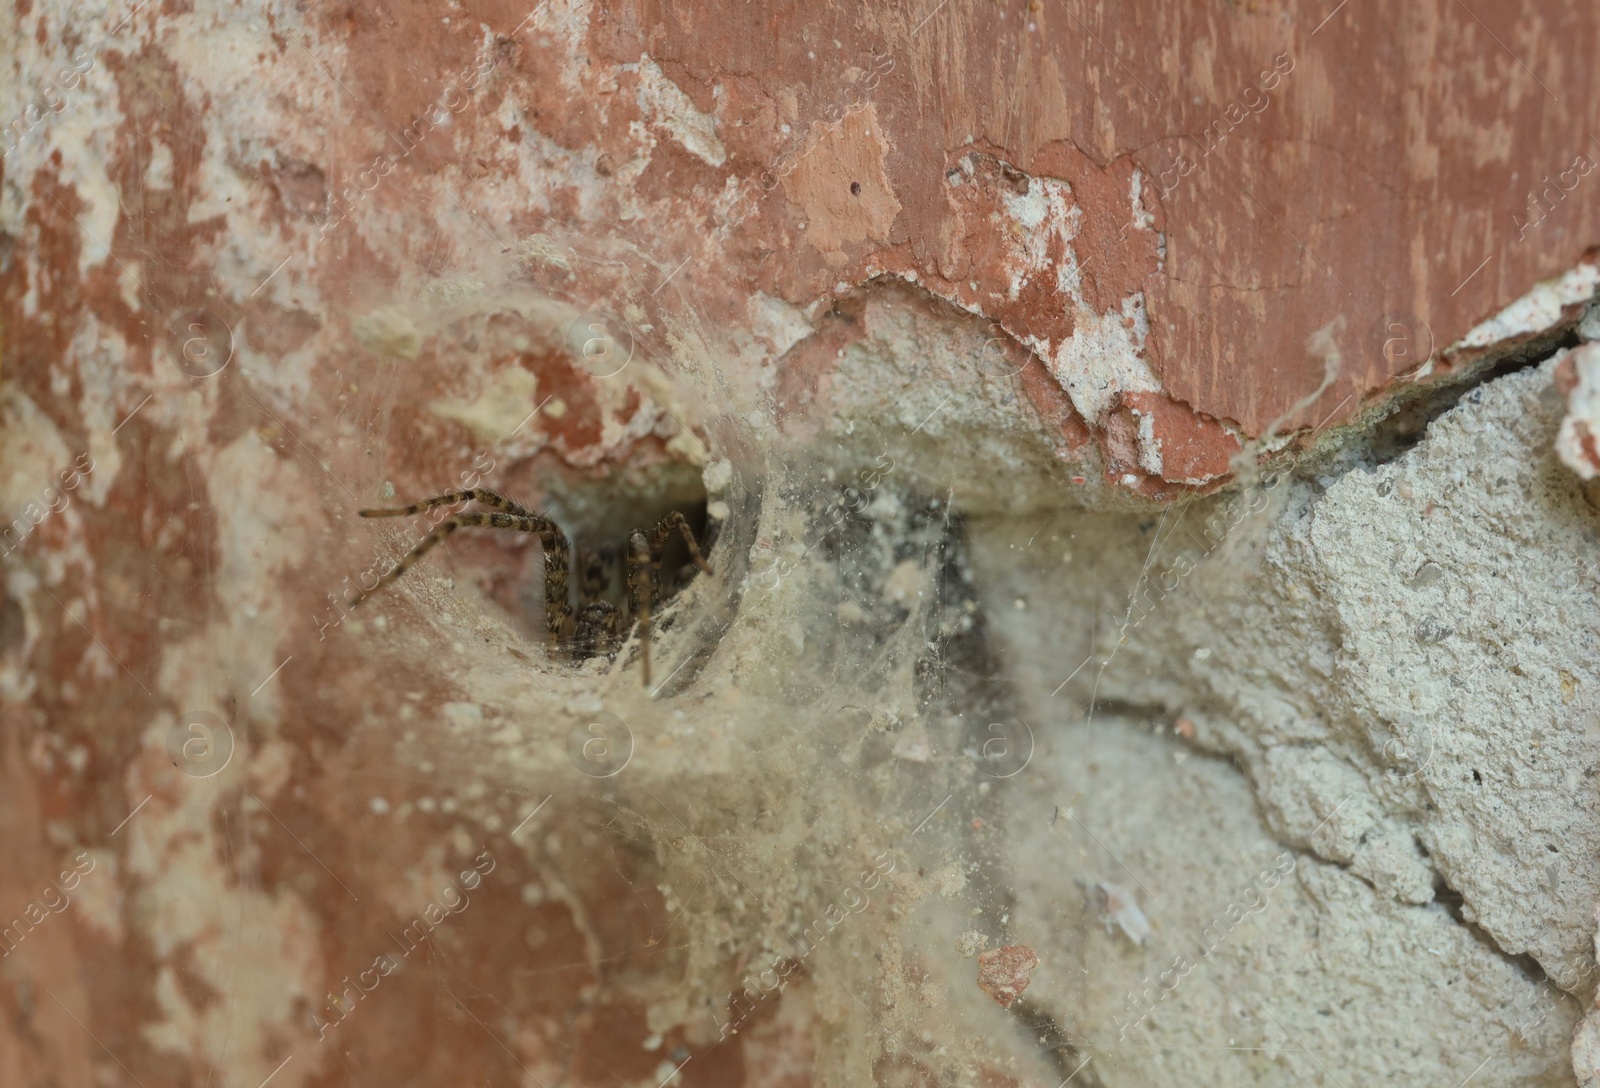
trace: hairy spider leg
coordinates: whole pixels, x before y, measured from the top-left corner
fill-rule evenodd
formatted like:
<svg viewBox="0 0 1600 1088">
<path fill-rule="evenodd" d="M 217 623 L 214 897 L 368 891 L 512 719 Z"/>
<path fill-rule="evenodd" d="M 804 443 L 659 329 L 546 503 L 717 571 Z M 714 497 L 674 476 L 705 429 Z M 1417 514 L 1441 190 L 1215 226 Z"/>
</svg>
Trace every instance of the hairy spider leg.
<svg viewBox="0 0 1600 1088">
<path fill-rule="evenodd" d="M 370 518 L 408 516 L 441 506 L 456 505 L 470 501 L 475 501 L 494 509 L 525 517 L 538 517 L 537 513 L 496 492 L 482 488 L 470 488 L 465 490 L 450 491 L 405 507 L 380 509 L 365 509 L 358 512 L 360 516 Z"/>
<path fill-rule="evenodd" d="M 648 686 L 650 673 L 650 619 L 662 582 L 659 574 L 664 546 L 673 529 L 679 530 L 695 565 L 709 576 L 715 573 L 703 557 L 689 525 L 681 513 L 674 511 L 664 516 L 648 535 L 636 529 L 630 536 L 630 549 L 628 567 L 628 585 L 629 609 L 638 619 L 641 635 L 641 664 L 644 683 Z"/>
<path fill-rule="evenodd" d="M 681 513 L 674 510 L 662 518 L 650 532 L 650 554 L 651 592 L 658 595 L 661 590 L 661 551 L 674 529 L 683 534 L 683 540 L 690 551 L 690 557 L 696 565 L 708 574 L 715 574 L 694 540 L 694 532 Z"/>
<path fill-rule="evenodd" d="M 495 512 L 470 511 L 451 516 L 437 527 L 370 590 L 362 590 L 351 603 L 352 608 L 396 580 L 421 557 L 459 528 L 480 526 L 539 534 L 544 554 L 547 625 L 551 652 L 556 651 L 561 635 L 572 635 L 584 647 L 613 649 L 622 642 L 621 614 L 608 602 L 592 602 L 576 613 L 569 600 L 570 546 L 565 534 L 548 518 L 488 489 L 471 488 L 445 493 L 405 507 L 359 510 L 359 516 L 373 518 L 410 516 L 434 508 L 474 501 L 492 508 Z M 659 573 L 663 547 L 674 528 L 680 532 L 695 565 L 708 575 L 713 575 L 684 516 L 675 510 L 664 517 L 647 535 L 638 529 L 630 534 L 626 576 L 629 610 L 640 623 L 642 678 L 647 687 L 650 679 L 650 627 L 652 610 L 660 585 Z"/>
<path fill-rule="evenodd" d="M 570 635 L 575 625 L 575 616 L 569 593 L 570 554 L 567 536 L 549 519 L 542 519 L 550 526 L 550 531 L 541 538 L 544 561 L 547 632 L 547 647 L 552 654 L 557 650 L 561 636 Z"/>
<path fill-rule="evenodd" d="M 414 563 L 458 528 L 474 526 L 500 528 L 540 535 L 544 556 L 548 642 L 553 651 L 560 635 L 572 625 L 574 614 L 568 596 L 569 545 L 565 536 L 554 522 L 490 491 L 475 488 L 464 491 L 452 492 L 402 508 L 362 510 L 358 513 L 364 517 L 391 517 L 406 516 L 439 506 L 472 500 L 517 512 L 510 513 L 473 511 L 457 514 L 445 520 L 369 590 L 361 590 L 351 603 L 353 607 L 395 581 Z"/>
<path fill-rule="evenodd" d="M 627 577 L 630 608 L 637 617 L 640 629 L 642 681 L 647 688 L 650 682 L 650 624 L 654 585 L 652 575 L 657 564 L 659 551 L 653 554 L 645 535 L 636 529 L 629 537 L 629 558 L 627 566 Z"/>
</svg>

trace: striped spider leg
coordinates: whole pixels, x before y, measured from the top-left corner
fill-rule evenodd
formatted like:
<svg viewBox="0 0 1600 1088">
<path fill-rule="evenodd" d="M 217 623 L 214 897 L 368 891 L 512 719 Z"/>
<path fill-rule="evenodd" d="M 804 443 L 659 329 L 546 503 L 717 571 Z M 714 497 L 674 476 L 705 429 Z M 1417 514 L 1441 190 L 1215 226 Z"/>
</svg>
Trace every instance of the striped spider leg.
<svg viewBox="0 0 1600 1088">
<path fill-rule="evenodd" d="M 630 612 L 638 618 L 641 634 L 641 660 L 644 682 L 648 687 L 650 671 L 650 627 L 652 610 L 658 605 L 661 582 L 660 572 L 663 549 L 671 533 L 676 529 L 680 532 L 692 562 L 708 576 L 714 575 L 713 569 L 704 558 L 684 516 L 675 510 L 666 514 L 648 534 L 636 529 L 629 536 L 628 571 L 628 600 Z"/>
<path fill-rule="evenodd" d="M 368 518 L 405 517 L 442 506 L 450 506 L 472 501 L 492 508 L 493 512 L 469 511 L 458 513 L 442 522 L 369 590 L 364 590 L 351 602 L 353 606 L 392 583 L 425 554 L 461 527 L 478 526 L 534 533 L 540 535 L 544 556 L 547 629 L 549 646 L 553 651 L 560 636 L 570 631 L 574 615 L 569 600 L 568 584 L 570 547 L 564 533 L 552 520 L 488 489 L 469 488 L 450 492 L 404 507 L 360 510 L 358 515 Z"/>
<path fill-rule="evenodd" d="M 459 527 L 487 527 L 539 534 L 544 554 L 546 613 L 549 645 L 552 651 L 567 637 L 575 654 L 613 653 L 622 645 L 623 619 L 615 605 L 603 600 L 586 601 L 576 612 L 569 601 L 570 546 L 566 536 L 552 520 L 488 489 L 472 488 L 446 493 L 405 507 L 359 510 L 360 517 L 406 517 L 437 507 L 473 502 L 492 508 L 488 511 L 466 511 L 447 518 L 369 590 L 362 590 L 351 603 L 353 607 L 399 578 L 409 567 Z M 637 529 L 629 534 L 627 560 L 628 610 L 640 622 L 643 683 L 650 684 L 650 615 L 659 602 L 661 553 L 673 529 L 680 530 L 694 564 L 708 575 L 714 573 L 702 555 L 687 522 L 680 513 L 670 512 L 647 534 Z M 597 581 L 591 571 L 580 572 L 580 597 L 598 594 Z"/>
</svg>

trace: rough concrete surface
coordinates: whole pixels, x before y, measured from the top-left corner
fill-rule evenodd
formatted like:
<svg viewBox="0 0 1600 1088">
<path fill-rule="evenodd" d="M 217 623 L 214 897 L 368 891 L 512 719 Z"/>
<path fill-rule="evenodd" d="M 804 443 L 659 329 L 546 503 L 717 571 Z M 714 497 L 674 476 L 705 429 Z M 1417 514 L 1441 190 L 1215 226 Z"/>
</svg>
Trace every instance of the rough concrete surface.
<svg viewBox="0 0 1600 1088">
<path fill-rule="evenodd" d="M 1594 991 L 1593 911 L 1600 884 L 1590 860 L 1600 845 L 1600 803 L 1591 783 L 1600 765 L 1600 612 L 1594 506 L 1552 449 L 1564 408 L 1551 380 L 1561 356 L 1478 387 L 1429 425 L 1420 443 L 1384 462 L 1356 454 L 1308 479 L 1264 479 L 1236 498 L 1142 519 L 1061 518 L 1019 527 L 975 549 L 992 608 L 1052 595 L 1047 613 L 1029 608 L 1005 644 L 1034 692 L 1048 692 L 1088 659 L 1058 696 L 1032 699 L 1034 721 L 1077 717 L 1078 726 L 1050 738 L 1053 764 L 1081 766 L 1027 801 L 1033 835 L 1062 834 L 1054 805 L 1075 816 L 1085 880 L 1141 880 L 1142 903 L 1163 938 L 1142 951 L 1093 933 L 1117 966 L 1086 967 L 1058 997 L 1088 1039 L 1105 1045 L 1106 1082 L 1272 1083 L 1271 1062 L 1246 1055 L 1215 1080 L 1200 1041 L 1238 1015 L 1256 1027 L 1226 1033 L 1273 1044 L 1309 1082 L 1461 1080 L 1487 1058 L 1474 1083 L 1568 1083 L 1565 1032 Z M 1145 1054 L 1113 1027 L 1143 975 L 1165 966 L 1282 850 L 1297 861 L 1296 874 L 1226 943 L 1238 966 L 1203 973 L 1206 988 L 1185 986 L 1149 1015 L 1195 1051 Z M 1040 916 L 1061 910 L 1056 880 L 1034 876 Z M 1242 800 L 1226 818 L 1215 808 L 1229 792 Z"/>
<path fill-rule="evenodd" d="M 1058 1021 L 1091 1071 L 1103 1085 L 1456 1084 L 1477 1070 L 1474 1082 L 1494 1085 L 1571 1084 L 1565 1048 L 1577 1004 L 1489 947 L 1442 906 L 1401 904 L 1340 866 L 1281 842 L 1264 822 L 1247 780 L 1225 761 L 1192 752 L 1172 737 L 1122 722 L 1065 730 L 1039 774 L 1053 778 L 1061 802 L 1041 793 L 1014 804 L 1020 866 L 1013 935 L 1039 949 L 1043 961 L 1027 998 Z M 1124 883 L 1148 914 L 1153 935 L 1137 946 L 1120 928 L 1106 925 L 1092 898 L 1060 879 L 1062 871 Z"/>
</svg>

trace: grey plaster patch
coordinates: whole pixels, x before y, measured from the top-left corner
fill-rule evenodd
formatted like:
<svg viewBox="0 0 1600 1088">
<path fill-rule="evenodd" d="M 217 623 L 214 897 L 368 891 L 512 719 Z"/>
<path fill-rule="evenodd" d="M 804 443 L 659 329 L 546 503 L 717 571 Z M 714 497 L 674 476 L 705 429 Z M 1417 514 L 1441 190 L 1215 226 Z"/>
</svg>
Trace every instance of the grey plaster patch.
<svg viewBox="0 0 1600 1088">
<path fill-rule="evenodd" d="M 1600 878 L 1591 860 L 1600 850 L 1600 615 L 1598 513 L 1551 452 L 1562 409 L 1547 363 L 1475 388 L 1392 461 L 1352 459 L 1344 472 L 1321 479 L 1258 478 L 1241 493 L 1150 516 L 1065 514 L 974 527 L 975 567 L 1008 669 L 1062 781 L 1027 781 L 1030 829 L 1046 803 L 1063 805 L 1104 841 L 1057 865 L 1042 831 L 1016 848 L 1020 900 L 1054 919 L 1056 956 L 1077 959 L 1070 986 L 1041 966 L 1039 987 L 1087 1055 L 1104 1044 L 1104 1083 L 1275 1083 L 1288 1074 L 1310 1083 L 1457 1083 L 1486 1061 L 1472 1083 L 1572 1083 L 1564 1039 L 1581 1003 L 1594 996 L 1593 916 Z M 1172 1049 L 1133 1052 L 1119 1036 L 1147 974 L 1155 987 L 1188 935 L 1237 898 L 1258 863 L 1288 849 L 1299 861 L 1272 899 L 1290 907 L 1249 916 L 1209 960 L 1218 964 L 1142 1017 L 1141 1032 L 1158 1026 Z M 1156 933 L 1145 949 L 1107 936 L 1075 882 L 1114 881 L 1134 890 Z M 1283 987 L 1258 1006 L 1241 986 Z M 1243 775 L 1206 757 L 1226 756 Z"/>
<path fill-rule="evenodd" d="M 1053 757 L 1037 766 L 1039 788 L 1015 793 L 1009 814 L 1019 861 L 1015 930 L 1042 957 L 1028 999 L 1054 1016 L 1103 1085 L 1458 1084 L 1473 1074 L 1473 1085 L 1570 1085 L 1565 1046 L 1578 1002 L 1528 975 L 1478 939 L 1441 904 L 1410 905 L 1382 895 L 1353 873 L 1278 842 L 1253 807 L 1249 782 L 1223 760 L 1192 755 L 1180 743 L 1121 724 L 1069 729 Z M 1142 946 L 1105 931 L 1094 896 L 1067 893 L 1059 876 L 1068 870 L 1127 883 L 1155 931 Z M 1047 793 L 1071 802 L 1056 813 Z"/>
</svg>

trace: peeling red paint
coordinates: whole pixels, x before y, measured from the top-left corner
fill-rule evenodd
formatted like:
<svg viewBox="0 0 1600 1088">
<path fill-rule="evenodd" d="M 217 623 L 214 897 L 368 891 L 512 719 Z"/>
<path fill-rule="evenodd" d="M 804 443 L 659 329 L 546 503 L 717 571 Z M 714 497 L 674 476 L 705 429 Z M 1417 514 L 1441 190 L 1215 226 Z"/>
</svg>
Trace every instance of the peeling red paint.
<svg viewBox="0 0 1600 1088">
<path fill-rule="evenodd" d="M 1243 448 L 1236 436 L 1216 421 L 1193 411 L 1162 394 L 1125 393 L 1120 400 L 1139 424 L 1139 461 L 1144 470 L 1169 482 L 1203 486 L 1230 473 L 1232 460 Z M 1149 423 L 1147 436 L 1144 424 L 1147 419 Z"/>
</svg>

